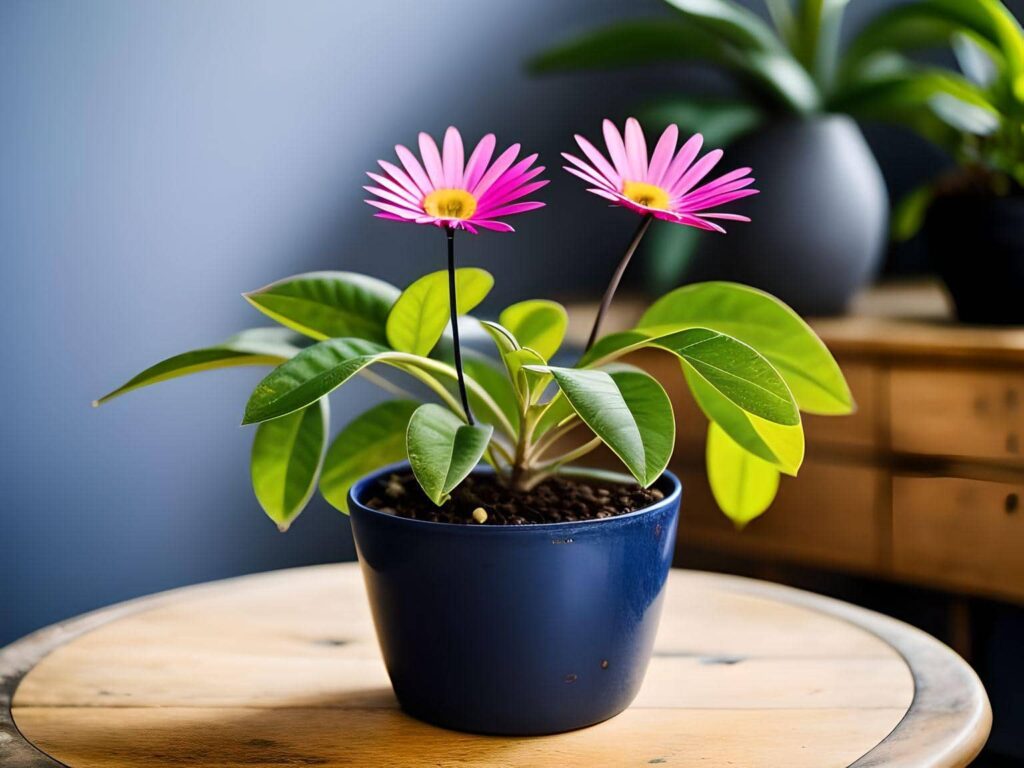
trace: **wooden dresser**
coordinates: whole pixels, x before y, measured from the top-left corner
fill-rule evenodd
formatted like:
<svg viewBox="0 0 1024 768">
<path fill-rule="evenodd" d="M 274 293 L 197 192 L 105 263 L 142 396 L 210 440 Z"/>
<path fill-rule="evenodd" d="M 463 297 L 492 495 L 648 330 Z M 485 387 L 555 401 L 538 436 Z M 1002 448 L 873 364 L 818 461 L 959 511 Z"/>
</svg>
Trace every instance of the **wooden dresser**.
<svg viewBox="0 0 1024 768">
<path fill-rule="evenodd" d="M 705 417 L 697 410 L 669 355 L 644 352 L 634 360 L 666 381 L 675 406 L 680 442 L 672 465 L 685 483 L 679 542 L 681 561 L 694 551 L 861 574 L 933 587 L 952 592 L 1024 603 L 1024 329 L 969 328 L 951 323 L 944 295 L 933 283 L 878 287 L 861 297 L 849 317 L 811 322 L 841 363 L 859 407 L 855 415 L 843 418 L 806 417 L 807 458 L 798 478 L 783 478 L 777 501 L 767 513 L 739 532 L 715 507 L 704 474 Z M 625 328 L 639 313 L 640 305 L 624 301 L 614 323 Z M 576 318 L 585 321 L 589 313 L 581 306 Z"/>
</svg>

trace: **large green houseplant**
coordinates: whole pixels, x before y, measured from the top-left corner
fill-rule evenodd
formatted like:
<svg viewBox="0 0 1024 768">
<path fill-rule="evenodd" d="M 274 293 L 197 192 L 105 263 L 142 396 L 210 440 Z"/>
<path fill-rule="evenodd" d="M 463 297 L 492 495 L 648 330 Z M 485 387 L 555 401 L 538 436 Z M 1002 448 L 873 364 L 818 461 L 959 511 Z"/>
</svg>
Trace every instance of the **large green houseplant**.
<svg viewBox="0 0 1024 768">
<path fill-rule="evenodd" d="M 714 144 L 735 144 L 733 156 L 758 168 L 762 186 L 772 191 L 748 206 L 755 223 L 730 239 L 703 240 L 695 263 L 689 258 L 698 241 L 690 231 L 662 230 L 651 245 L 654 284 L 674 284 L 689 271 L 688 278 L 716 275 L 752 282 L 780 296 L 801 311 L 824 314 L 841 311 L 852 294 L 874 274 L 886 241 L 887 196 L 877 165 L 853 119 L 885 120 L 934 133 L 936 125 L 975 126 L 988 102 L 973 84 L 956 73 L 915 63 L 894 53 L 948 37 L 949 30 L 967 22 L 984 28 L 983 9 L 996 0 L 920 0 L 913 11 L 894 9 L 879 16 L 844 45 L 839 36 L 847 0 L 764 0 L 767 20 L 733 0 L 666 0 L 669 15 L 630 20 L 585 33 L 537 57 L 530 63 L 534 72 L 549 73 L 669 63 L 712 65 L 734 80 L 736 94 L 728 98 L 706 93 L 673 93 L 644 108 L 646 118 L 703 131 Z"/>
</svg>

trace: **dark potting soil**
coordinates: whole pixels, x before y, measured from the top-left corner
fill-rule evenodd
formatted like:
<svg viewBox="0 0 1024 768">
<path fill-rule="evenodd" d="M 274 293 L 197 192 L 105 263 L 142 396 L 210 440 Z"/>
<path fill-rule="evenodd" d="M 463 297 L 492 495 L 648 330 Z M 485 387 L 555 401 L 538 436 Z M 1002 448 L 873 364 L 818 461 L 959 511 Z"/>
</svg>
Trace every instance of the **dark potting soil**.
<svg viewBox="0 0 1024 768">
<path fill-rule="evenodd" d="M 382 479 L 363 501 L 370 508 L 402 517 L 438 522 L 479 525 L 523 525 L 579 521 L 612 517 L 643 509 L 663 499 L 665 494 L 656 488 L 643 489 L 638 484 L 617 484 L 561 478 L 549 479 L 528 492 L 512 492 L 490 475 L 469 476 L 452 493 L 452 497 L 439 508 L 424 493 L 411 473 L 397 473 Z"/>
</svg>

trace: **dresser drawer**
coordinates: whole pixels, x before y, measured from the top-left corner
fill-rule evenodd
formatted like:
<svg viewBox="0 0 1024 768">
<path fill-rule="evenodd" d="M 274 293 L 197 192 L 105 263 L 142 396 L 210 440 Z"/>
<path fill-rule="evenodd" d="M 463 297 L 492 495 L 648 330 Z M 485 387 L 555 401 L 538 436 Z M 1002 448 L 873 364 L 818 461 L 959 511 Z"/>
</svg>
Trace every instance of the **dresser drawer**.
<svg viewBox="0 0 1024 768">
<path fill-rule="evenodd" d="M 897 477 L 893 481 L 893 566 L 895 574 L 934 584 L 1020 600 L 1024 598 L 1024 482 L 1017 484 L 957 478 Z"/>
<path fill-rule="evenodd" d="M 1024 371 L 972 371 L 899 368 L 890 373 L 890 418 L 893 449 L 899 452 L 1007 461 L 1017 463 L 1024 462 Z"/>
<path fill-rule="evenodd" d="M 887 479 L 881 470 L 863 466 L 812 462 L 804 465 L 798 478 L 783 477 L 777 499 L 769 510 L 740 531 L 720 512 L 713 499 L 703 468 L 677 467 L 683 481 L 679 542 L 681 550 L 692 544 L 742 554 L 833 566 L 844 566 L 859 570 L 876 568 L 881 561 L 883 520 L 887 520 Z"/>
<path fill-rule="evenodd" d="M 879 425 L 879 415 L 883 410 L 880 398 L 885 372 L 877 366 L 867 362 L 839 359 L 839 363 L 856 403 L 856 412 L 847 416 L 826 416 L 804 415 L 803 419 L 805 428 L 808 454 L 813 456 L 817 446 L 854 447 L 875 450 L 881 447 L 882 435 Z"/>
</svg>

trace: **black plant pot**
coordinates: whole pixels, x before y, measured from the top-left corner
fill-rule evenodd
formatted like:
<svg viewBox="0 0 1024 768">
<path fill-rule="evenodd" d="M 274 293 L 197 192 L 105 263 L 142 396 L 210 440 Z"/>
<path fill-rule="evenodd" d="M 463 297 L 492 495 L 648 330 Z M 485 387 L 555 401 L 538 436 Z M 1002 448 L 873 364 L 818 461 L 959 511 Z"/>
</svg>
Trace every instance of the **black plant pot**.
<svg viewBox="0 0 1024 768">
<path fill-rule="evenodd" d="M 843 313 L 853 295 L 875 276 L 886 244 L 888 221 L 888 196 L 879 167 L 855 121 L 843 115 L 826 115 L 780 122 L 738 141 L 726 153 L 727 167 L 751 166 L 761 193 L 728 207 L 753 219 L 750 224 L 732 224 L 726 236 L 704 235 L 685 282 L 722 279 L 749 284 L 772 293 L 802 314 L 822 316 Z"/>
<path fill-rule="evenodd" d="M 947 286 L 955 304 L 958 319 L 964 323 L 987 324 L 1024 324 L 1024 197 L 989 197 L 973 195 L 938 197 L 930 208 L 925 223 L 925 239 L 931 261 Z"/>
</svg>

